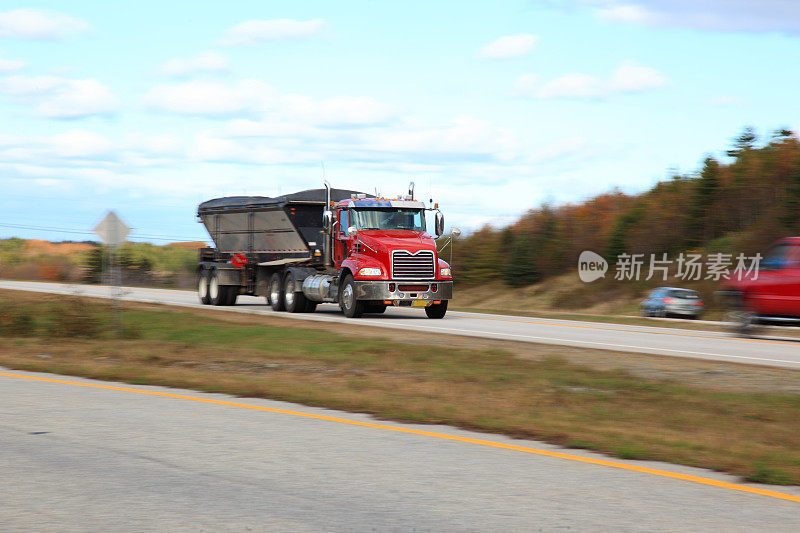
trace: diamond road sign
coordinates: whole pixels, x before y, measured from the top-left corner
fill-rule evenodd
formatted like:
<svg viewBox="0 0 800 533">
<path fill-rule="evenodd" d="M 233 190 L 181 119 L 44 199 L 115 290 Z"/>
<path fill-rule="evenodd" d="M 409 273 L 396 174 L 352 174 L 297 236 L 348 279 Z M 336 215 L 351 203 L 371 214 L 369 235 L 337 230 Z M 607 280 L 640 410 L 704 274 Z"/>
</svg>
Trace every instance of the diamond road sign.
<svg viewBox="0 0 800 533">
<path fill-rule="evenodd" d="M 105 217 L 101 220 L 92 231 L 102 240 L 104 244 L 114 247 L 118 246 L 124 242 L 129 234 L 131 229 L 118 217 L 114 211 L 109 211 Z"/>
</svg>

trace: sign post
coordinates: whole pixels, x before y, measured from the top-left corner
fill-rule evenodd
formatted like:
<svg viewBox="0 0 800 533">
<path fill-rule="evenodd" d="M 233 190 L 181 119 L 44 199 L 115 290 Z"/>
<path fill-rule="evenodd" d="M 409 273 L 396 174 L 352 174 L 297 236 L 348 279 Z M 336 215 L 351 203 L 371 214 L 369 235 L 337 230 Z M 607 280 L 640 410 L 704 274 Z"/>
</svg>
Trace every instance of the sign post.
<svg viewBox="0 0 800 533">
<path fill-rule="evenodd" d="M 120 245 L 124 243 L 131 230 L 119 217 L 112 209 L 106 215 L 92 230 L 108 248 L 109 258 L 109 283 L 112 293 L 112 306 L 114 310 L 115 318 L 117 325 L 117 333 L 121 333 L 121 308 L 120 303 L 122 278 L 117 259 L 117 252 Z"/>
</svg>

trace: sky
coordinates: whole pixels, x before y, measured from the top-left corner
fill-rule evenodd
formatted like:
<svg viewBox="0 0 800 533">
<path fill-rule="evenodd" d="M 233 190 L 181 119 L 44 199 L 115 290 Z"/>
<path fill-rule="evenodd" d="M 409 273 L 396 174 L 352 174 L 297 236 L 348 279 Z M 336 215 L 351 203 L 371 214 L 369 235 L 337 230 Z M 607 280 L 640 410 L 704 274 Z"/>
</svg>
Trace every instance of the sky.
<svg viewBox="0 0 800 533">
<path fill-rule="evenodd" d="M 540 204 L 577 202 L 614 188 L 639 193 L 675 173 L 692 174 L 707 155 L 719 157 L 746 125 L 766 138 L 777 128 L 800 130 L 800 3 L 790 0 L 517 0 L 486 2 L 249 1 L 191 2 L 53 1 L 0 3 L 0 236 L 70 240 L 94 239 L 90 229 L 112 208 L 133 228 L 132 239 L 157 243 L 209 239 L 196 218 L 196 205 L 210 198 L 238 195 L 273 196 L 321 186 L 324 177 L 335 187 L 396 196 L 415 181 L 417 197 L 439 203 L 448 225 L 469 232 L 487 223 L 501 227 Z"/>
</svg>

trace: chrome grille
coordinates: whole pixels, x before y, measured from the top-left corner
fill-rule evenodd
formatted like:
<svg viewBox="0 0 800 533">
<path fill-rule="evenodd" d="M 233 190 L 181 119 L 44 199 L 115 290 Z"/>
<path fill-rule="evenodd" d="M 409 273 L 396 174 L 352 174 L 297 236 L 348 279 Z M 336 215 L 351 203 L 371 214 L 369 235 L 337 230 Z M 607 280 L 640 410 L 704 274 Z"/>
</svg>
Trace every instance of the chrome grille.
<svg viewBox="0 0 800 533">
<path fill-rule="evenodd" d="M 429 250 L 425 250 L 412 254 L 404 250 L 397 250 L 392 252 L 392 279 L 429 279 L 434 278 L 435 271 L 434 264 L 434 256 L 433 252 Z"/>
</svg>

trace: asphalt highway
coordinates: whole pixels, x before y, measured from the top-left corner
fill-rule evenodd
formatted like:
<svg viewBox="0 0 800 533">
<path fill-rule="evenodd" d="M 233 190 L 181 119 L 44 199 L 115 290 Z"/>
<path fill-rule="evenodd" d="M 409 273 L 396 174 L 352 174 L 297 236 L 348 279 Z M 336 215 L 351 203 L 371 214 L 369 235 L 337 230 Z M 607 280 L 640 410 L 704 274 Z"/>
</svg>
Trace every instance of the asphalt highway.
<svg viewBox="0 0 800 533">
<path fill-rule="evenodd" d="M 283 317 L 308 321 L 342 322 L 378 327 L 443 333 L 466 336 L 632 352 L 800 369 L 800 339 L 789 337 L 738 338 L 727 332 L 702 331 L 673 328 L 485 314 L 450 311 L 443 320 L 428 320 L 423 310 L 410 308 L 389 308 L 384 315 L 375 315 L 354 319 L 346 319 L 335 305 L 320 305 L 315 313 L 305 314 L 279 313 Z M 195 293 L 187 291 L 124 287 L 121 296 L 126 300 L 189 307 L 202 307 Z M 112 297 L 111 287 L 0 280 L 0 288 L 101 297 Z M 261 298 L 240 297 L 236 306 L 214 308 L 223 311 L 262 314 L 269 315 L 274 313 Z"/>
<path fill-rule="evenodd" d="M 120 384 L 0 368 L 0 531 L 262 531 L 289 532 L 356 531 L 638 531 L 800 531 L 800 489 L 744 484 L 729 476 L 693 468 L 640 461 L 613 460 L 584 451 L 564 450 L 541 443 L 463 431 L 448 427 L 387 423 L 366 416 L 258 399 L 247 399 L 168 388 Z"/>
</svg>

